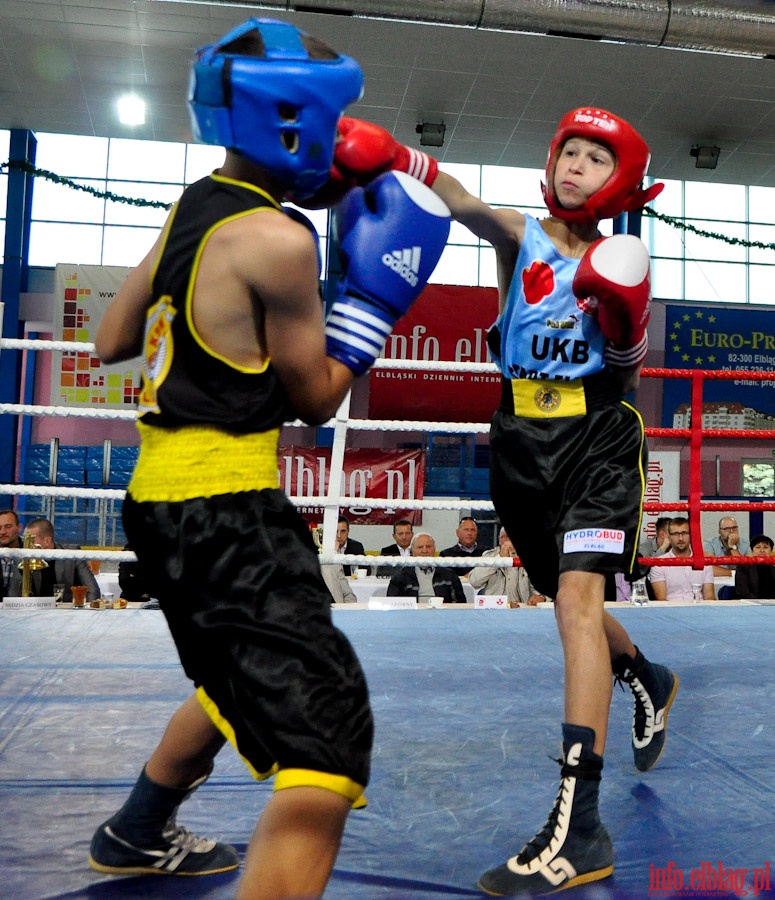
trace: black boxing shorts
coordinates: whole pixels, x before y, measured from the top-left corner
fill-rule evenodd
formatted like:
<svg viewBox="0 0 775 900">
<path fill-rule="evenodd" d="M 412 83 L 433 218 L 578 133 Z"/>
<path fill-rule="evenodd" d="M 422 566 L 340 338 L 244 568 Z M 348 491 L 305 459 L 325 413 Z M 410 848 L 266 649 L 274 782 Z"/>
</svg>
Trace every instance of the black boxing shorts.
<svg viewBox="0 0 775 900">
<path fill-rule="evenodd" d="M 182 663 L 206 712 L 239 752 L 257 779 L 276 774 L 275 789 L 303 785 L 321 786 L 356 802 L 368 781 L 374 727 L 364 673 L 348 640 L 332 623 L 330 607 L 332 600 L 321 575 L 318 556 L 307 526 L 281 490 L 269 488 L 173 501 L 135 500 L 130 490 L 123 507 L 124 529 L 166 617 Z"/>
<path fill-rule="evenodd" d="M 623 400 L 613 400 L 597 382 L 586 393 L 585 414 L 561 416 L 551 412 L 543 416 L 541 409 L 556 407 L 556 398 L 538 398 L 532 415 L 515 415 L 512 406 L 512 387 L 507 383 L 501 408 L 495 413 L 490 433 L 491 463 L 491 495 L 497 513 L 537 591 L 552 597 L 556 596 L 560 574 L 567 571 L 637 574 L 637 540 L 641 522 L 647 454 L 643 422 L 637 410 Z M 538 386 L 530 384 L 531 398 Z"/>
</svg>

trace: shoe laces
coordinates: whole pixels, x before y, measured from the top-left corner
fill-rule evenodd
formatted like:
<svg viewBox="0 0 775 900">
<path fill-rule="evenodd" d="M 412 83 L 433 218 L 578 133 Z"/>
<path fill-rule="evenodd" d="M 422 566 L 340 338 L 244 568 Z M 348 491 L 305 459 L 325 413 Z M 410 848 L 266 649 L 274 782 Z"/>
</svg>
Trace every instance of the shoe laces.
<svg viewBox="0 0 775 900">
<path fill-rule="evenodd" d="M 211 839 L 201 837 L 193 833 L 184 827 L 176 824 L 173 822 L 167 824 L 162 834 L 165 840 L 176 847 L 190 853 L 205 853 L 210 851 L 216 846 L 216 842 Z"/>
<path fill-rule="evenodd" d="M 614 674 L 614 681 L 624 692 L 624 685 L 626 684 L 632 692 L 634 699 L 633 724 L 633 732 L 640 740 L 645 733 L 647 718 L 647 714 L 645 700 L 648 699 L 648 694 L 639 677 L 629 668 L 624 674 Z"/>
<path fill-rule="evenodd" d="M 566 779 L 562 778 L 553 808 L 550 812 L 546 822 L 539 832 L 531 839 L 525 845 L 517 856 L 517 864 L 526 865 L 541 854 L 549 845 L 556 833 L 560 812 L 562 798 L 567 788 Z"/>
</svg>

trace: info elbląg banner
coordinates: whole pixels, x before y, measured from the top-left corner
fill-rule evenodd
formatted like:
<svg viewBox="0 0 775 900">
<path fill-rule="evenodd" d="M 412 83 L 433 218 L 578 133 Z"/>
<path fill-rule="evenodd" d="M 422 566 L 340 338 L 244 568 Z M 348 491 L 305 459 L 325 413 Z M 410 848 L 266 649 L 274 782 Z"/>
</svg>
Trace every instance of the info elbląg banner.
<svg viewBox="0 0 775 900">
<path fill-rule="evenodd" d="M 666 306 L 665 367 L 673 369 L 738 370 L 770 372 L 775 370 L 775 317 L 772 312 L 759 309 L 730 308 L 685 304 Z M 748 379 L 706 380 L 703 386 L 703 427 L 733 429 L 772 429 L 775 415 L 775 381 L 759 381 Z M 687 428 L 691 423 L 689 403 L 691 387 L 689 379 L 664 379 L 662 425 L 669 428 Z"/>
<path fill-rule="evenodd" d="M 135 408 L 140 382 L 140 370 L 137 361 L 109 366 L 103 364 L 94 352 L 82 351 L 53 351 L 52 356 L 51 403 L 64 406 L 126 409 Z M 92 343 L 103 314 L 130 270 L 126 267 L 58 264 L 56 268 L 53 336 L 54 340 Z"/>
<path fill-rule="evenodd" d="M 487 331 L 496 319 L 498 310 L 497 290 L 493 288 L 433 285 L 427 286 L 408 313 L 398 321 L 385 346 L 384 358 L 397 360 L 449 361 L 475 363 L 492 363 L 486 341 Z M 500 400 L 501 378 L 497 372 L 476 374 L 461 372 L 393 370 L 374 368 L 369 377 L 369 414 L 371 418 L 419 421 L 482 423 L 489 422 Z"/>
</svg>

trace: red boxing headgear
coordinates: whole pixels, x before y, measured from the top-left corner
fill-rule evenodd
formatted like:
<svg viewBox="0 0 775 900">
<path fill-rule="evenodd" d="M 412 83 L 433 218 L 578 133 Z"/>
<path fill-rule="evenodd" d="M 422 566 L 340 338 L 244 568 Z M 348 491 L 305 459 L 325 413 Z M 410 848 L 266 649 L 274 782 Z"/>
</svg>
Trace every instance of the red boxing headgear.
<svg viewBox="0 0 775 900">
<path fill-rule="evenodd" d="M 541 185 L 544 199 L 551 215 L 569 222 L 591 222 L 606 218 L 613 218 L 623 213 L 639 209 L 663 191 L 664 184 L 658 182 L 643 191 L 641 184 L 647 171 L 650 158 L 649 148 L 640 134 L 626 121 L 605 110 L 584 107 L 568 112 L 561 120 L 550 146 L 546 170 L 546 183 Z M 579 137 L 607 146 L 616 156 L 616 167 L 608 181 L 586 201 L 582 207 L 574 210 L 565 209 L 557 200 L 554 185 L 554 174 L 557 161 L 564 144 L 570 137 Z"/>
</svg>

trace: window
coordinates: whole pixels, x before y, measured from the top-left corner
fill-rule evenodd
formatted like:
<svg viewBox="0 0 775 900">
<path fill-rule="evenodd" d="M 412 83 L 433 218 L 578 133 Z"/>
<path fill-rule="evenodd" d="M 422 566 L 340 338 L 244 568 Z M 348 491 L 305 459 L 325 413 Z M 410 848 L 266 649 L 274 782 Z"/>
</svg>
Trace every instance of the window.
<svg viewBox="0 0 775 900">
<path fill-rule="evenodd" d="M 775 461 L 769 460 L 743 460 L 742 469 L 743 497 L 754 498 L 775 498 Z"/>
<path fill-rule="evenodd" d="M 658 213 L 679 220 L 677 225 L 644 215 L 641 234 L 652 256 L 652 289 L 658 299 L 775 305 L 775 255 L 771 249 L 749 248 L 735 241 L 757 241 L 766 245 L 775 244 L 775 189 L 670 180 L 651 206 Z M 223 164 L 224 149 L 205 145 L 46 134 L 38 134 L 37 166 L 99 193 L 109 191 L 121 197 L 172 204 L 184 187 Z M 134 266 L 154 243 L 168 210 L 106 199 L 39 177 L 33 195 L 30 264 L 49 267 L 59 262 Z M 540 191 L 543 170 L 488 165 L 444 164 L 442 169 L 460 180 L 466 189 L 496 207 L 512 207 L 542 219 L 546 214 Z M 496 287 L 497 275 L 494 250 L 459 223 L 452 223 L 447 247 L 431 278 L 431 282 Z M 323 259 L 327 250 L 328 212 L 306 211 L 320 234 Z M 6 209 L 7 175 L 0 176 L 0 215 Z M 0 157 L 7 160 L 10 133 L 0 130 Z M 682 221 L 697 229 L 721 237 L 707 237 L 679 226 Z M 614 232 L 611 219 L 600 223 L 604 236 Z"/>
</svg>

